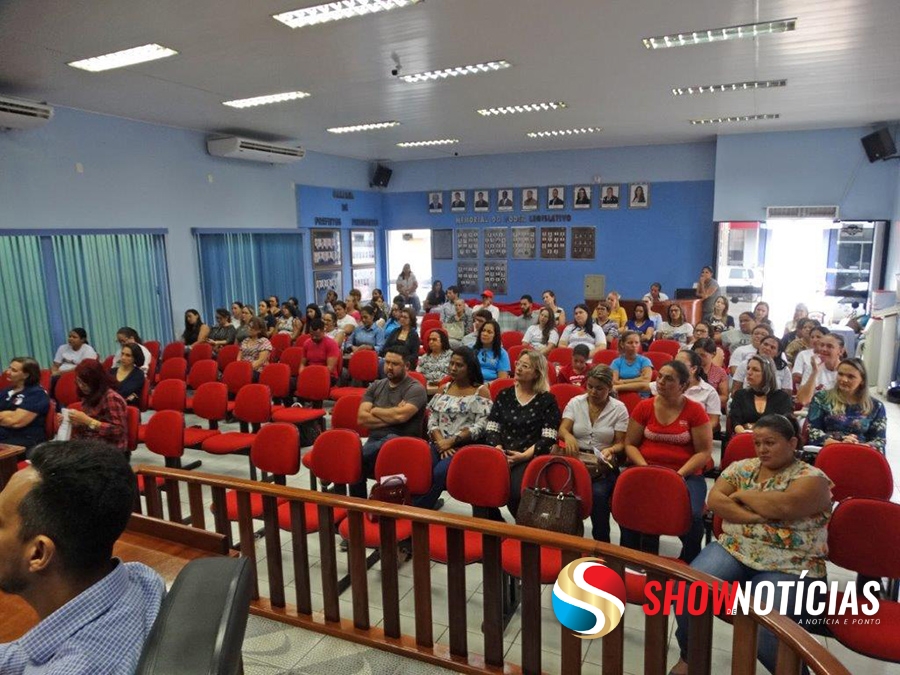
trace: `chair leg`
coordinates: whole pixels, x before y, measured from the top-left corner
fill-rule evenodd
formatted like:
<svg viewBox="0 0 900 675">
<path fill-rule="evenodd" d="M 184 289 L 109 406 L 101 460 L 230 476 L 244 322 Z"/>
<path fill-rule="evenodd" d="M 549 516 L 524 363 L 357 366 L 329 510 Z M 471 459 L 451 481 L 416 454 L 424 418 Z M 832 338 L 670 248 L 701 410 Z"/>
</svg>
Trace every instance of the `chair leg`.
<svg viewBox="0 0 900 675">
<path fill-rule="evenodd" d="M 520 580 L 504 571 L 502 574 L 502 587 L 503 589 L 502 598 L 503 609 L 502 622 L 504 633 L 510 621 L 517 611 L 520 603 Z"/>
</svg>

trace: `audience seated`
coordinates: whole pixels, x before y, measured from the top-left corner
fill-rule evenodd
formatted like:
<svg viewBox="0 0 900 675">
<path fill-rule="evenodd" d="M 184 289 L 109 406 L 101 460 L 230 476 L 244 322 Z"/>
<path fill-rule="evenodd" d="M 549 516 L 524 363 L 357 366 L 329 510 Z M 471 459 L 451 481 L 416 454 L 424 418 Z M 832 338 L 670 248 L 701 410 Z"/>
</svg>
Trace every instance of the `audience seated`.
<svg viewBox="0 0 900 675">
<path fill-rule="evenodd" d="M 445 304 L 447 300 L 446 295 L 443 289 L 443 283 L 439 280 L 434 280 L 431 291 L 427 295 L 424 304 L 424 311 L 427 313 Z"/>
<path fill-rule="evenodd" d="M 618 339 L 619 335 L 619 324 L 615 319 L 611 318 L 610 311 L 610 307 L 608 301 L 599 301 L 596 306 L 592 317 L 593 323 L 603 331 L 608 344 L 614 339 Z M 624 313 L 624 309 L 618 308 Z"/>
<path fill-rule="evenodd" d="M 660 302 L 668 300 L 669 298 L 666 294 L 662 292 L 662 285 L 658 282 L 653 282 L 650 286 L 649 291 L 643 296 L 642 300 L 653 302 Z"/>
<path fill-rule="evenodd" d="M 579 344 L 572 348 L 572 359 L 570 364 L 565 365 L 560 368 L 557 374 L 558 382 L 583 387 L 588 373 L 588 361 L 590 357 L 590 350 L 585 344 Z M 555 367 L 551 362 L 549 368 Z"/>
<path fill-rule="evenodd" d="M 75 439 L 104 441 L 123 452 L 127 452 L 127 404 L 115 389 L 116 381 L 97 360 L 89 360 L 81 363 L 76 369 L 76 380 L 80 395 L 81 409 L 68 408 L 68 418 L 71 425 L 71 437 Z"/>
<path fill-rule="evenodd" d="M 273 349 L 271 343 L 266 336 L 266 329 L 265 322 L 258 317 L 253 317 L 248 324 L 249 334 L 240 344 L 240 351 L 239 360 L 251 362 L 254 373 L 254 379 L 257 379 L 259 374 L 268 362 Z"/>
<path fill-rule="evenodd" d="M 399 329 L 400 325 L 400 312 L 405 307 L 405 303 L 395 298 L 390 309 L 390 313 L 385 322 L 383 329 L 385 338 L 391 335 L 390 334 Z M 338 312 L 338 316 L 340 317 L 340 312 Z"/>
<path fill-rule="evenodd" d="M 359 350 L 373 350 L 380 353 L 384 344 L 385 336 L 383 329 L 374 323 L 374 317 L 375 309 L 370 305 L 361 309 L 361 320 L 360 325 L 353 329 L 345 340 L 344 347 L 345 352 L 353 353 Z"/>
<path fill-rule="evenodd" d="M 323 311 L 322 319 L 324 327 L 325 335 L 335 341 L 339 348 L 343 349 L 344 342 L 347 336 L 343 330 L 337 326 L 337 318 L 335 312 L 332 310 Z"/>
<path fill-rule="evenodd" d="M 809 444 L 819 446 L 837 443 L 866 444 L 873 447 L 881 453 L 885 454 L 887 421 L 885 408 L 882 402 L 872 398 L 869 393 L 866 368 L 860 359 L 848 358 L 840 361 L 837 370 L 836 384 L 832 388 L 820 391 L 814 395 L 809 407 L 808 420 Z"/>
<path fill-rule="evenodd" d="M 468 334 L 472 332 L 473 324 L 473 316 L 471 310 L 462 298 L 456 296 L 452 303 L 449 300 L 441 309 L 441 315 L 442 325 L 447 333 L 452 347 L 461 346 L 463 341 Z M 448 296 L 452 293 L 448 288 Z"/>
<path fill-rule="evenodd" d="M 522 314 L 514 318 L 511 329 L 526 333 L 528 329 L 535 325 L 537 318 L 533 311 L 534 303 L 531 295 L 526 294 L 521 296 L 519 303 Z"/>
<path fill-rule="evenodd" d="M 693 331 L 693 326 L 685 321 L 682 308 L 676 304 L 670 304 L 666 311 L 666 316 L 667 320 L 659 325 L 655 337 L 658 339 L 665 339 L 678 341 L 679 343 L 686 344 Z"/>
<path fill-rule="evenodd" d="M 312 321 L 315 319 L 321 319 L 322 313 L 318 305 L 314 303 L 309 303 L 305 309 L 305 316 L 303 317 L 302 324 L 301 334 L 310 334 L 311 330 L 310 326 Z M 347 315 L 350 316 L 349 311 L 346 301 L 344 304 L 347 311 Z"/>
<path fill-rule="evenodd" d="M 207 340 L 212 345 L 214 355 L 218 353 L 219 348 L 226 345 L 234 344 L 236 339 L 236 330 L 231 324 L 230 320 L 231 316 L 226 308 L 220 308 L 215 311 L 217 325 L 211 328 Z"/>
<path fill-rule="evenodd" d="M 537 323 L 533 324 L 524 332 L 523 339 L 523 344 L 528 345 L 546 356 L 559 343 L 559 333 L 557 332 L 553 317 L 553 309 L 547 306 L 543 306 L 539 311 L 537 317 Z"/>
<path fill-rule="evenodd" d="M 86 359 L 98 359 L 97 353 L 88 342 L 87 334 L 84 328 L 77 327 L 69 330 L 67 343 L 60 346 L 56 351 L 51 368 L 51 372 L 54 376 L 74 369 L 79 363 Z"/>
<path fill-rule="evenodd" d="M 762 324 L 768 326 L 771 330 L 773 327 L 769 315 L 769 304 L 764 301 L 759 301 L 755 306 L 753 311 L 754 319 L 758 325 Z"/>
<path fill-rule="evenodd" d="M 715 357 L 719 354 L 719 349 L 713 339 L 709 338 L 695 340 L 691 350 L 698 353 L 701 358 L 703 370 L 707 381 L 717 392 L 721 403 L 721 407 L 724 411 L 729 395 L 728 375 L 725 369 L 715 364 Z"/>
<path fill-rule="evenodd" d="M 359 310 L 361 307 L 361 292 L 357 289 L 351 289 L 344 301 L 346 308 L 347 315 L 353 318 L 358 324 L 361 318 Z"/>
<path fill-rule="evenodd" d="M 797 352 L 793 362 L 792 375 L 795 385 L 799 385 L 804 371 L 807 367 L 811 359 L 816 352 L 823 337 L 831 333 L 827 327 L 822 326 L 817 323 L 813 323 L 809 330 L 809 335 L 808 346 Z"/>
<path fill-rule="evenodd" d="M 796 398 L 801 405 L 808 405 L 816 392 L 833 388 L 836 384 L 838 364 L 844 357 L 844 342 L 841 336 L 830 332 L 820 340 L 815 355 L 811 357 L 804 368 Z"/>
<path fill-rule="evenodd" d="M 454 319 L 457 312 L 457 301 L 460 297 L 458 287 L 453 285 L 447 287 L 446 292 L 446 302 L 438 308 L 438 313 L 440 317 L 442 324 L 446 324 Z M 472 312 L 471 308 L 463 303 L 466 308 L 466 314 L 471 319 Z"/>
<path fill-rule="evenodd" d="M 708 315 L 704 316 L 705 321 L 713 331 L 717 330 L 723 333 L 734 328 L 735 326 L 734 318 L 729 315 L 729 304 L 728 300 L 724 295 L 720 295 L 716 299 L 713 305 L 713 311 Z"/>
<path fill-rule="evenodd" d="M 738 323 L 738 328 L 732 328 L 726 331 L 721 334 L 721 345 L 732 353 L 739 347 L 750 344 L 752 339 L 752 331 L 756 324 L 752 313 L 748 312 L 742 312 L 739 316 Z M 715 321 L 710 323 L 714 325 Z"/>
<path fill-rule="evenodd" d="M 808 318 L 808 309 L 805 303 L 798 303 L 795 308 L 792 320 L 786 323 L 784 328 L 782 341 L 785 346 L 796 337 L 796 332 L 799 327 L 798 325 L 799 321 Z"/>
<path fill-rule="evenodd" d="M 242 314 L 241 314 L 244 304 L 236 300 L 231 303 L 231 317 L 230 321 L 232 326 L 237 330 L 240 326 L 242 322 Z M 296 310 L 296 303 L 294 303 L 294 307 Z"/>
<path fill-rule="evenodd" d="M 14 474 L 0 496 L 0 516 L 5 544 L 0 550 L 3 590 L 18 595 L 34 608 L 41 622 L 18 640 L 0 645 L 0 672 L 9 674 L 26 673 L 53 673 L 78 675 L 92 673 L 133 673 L 166 591 L 163 581 L 151 568 L 139 563 L 124 563 L 112 557 L 113 545 L 127 526 L 135 500 L 136 480 L 125 456 L 106 444 L 80 441 L 47 443 L 36 448 L 29 467 Z"/>
<path fill-rule="evenodd" d="M 337 318 L 336 324 L 338 328 L 342 329 L 348 337 L 352 336 L 359 322 L 352 316 L 348 314 L 347 306 L 345 302 L 339 300 L 334 303 L 334 311 Z M 362 319 L 362 313 L 360 310 L 360 323 Z"/>
<path fill-rule="evenodd" d="M 410 264 L 406 263 L 403 267 L 401 272 L 396 281 L 396 288 L 397 292 L 402 299 L 401 306 L 409 304 L 413 307 L 415 313 L 418 314 L 421 308 L 421 303 L 416 291 L 418 287 L 418 283 L 414 273 L 412 273 Z"/>
<path fill-rule="evenodd" d="M 382 328 L 386 320 L 388 311 L 387 310 L 382 290 L 378 288 L 372 289 L 372 296 L 369 304 L 373 309 L 373 314 L 375 318 L 375 322 Z M 360 314 L 362 311 L 362 306 L 360 309 Z"/>
<path fill-rule="evenodd" d="M 116 389 L 128 405 L 138 407 L 141 402 L 141 397 L 146 378 L 141 368 L 144 364 L 144 354 L 134 343 L 124 345 L 121 350 L 118 366 L 111 369 L 110 374 L 115 378 L 117 385 Z"/>
<path fill-rule="evenodd" d="M 415 369 L 419 356 L 420 340 L 417 330 L 417 324 L 416 315 L 412 307 L 405 307 L 399 311 L 399 328 L 386 336 L 382 350 L 382 356 L 388 348 L 398 347 L 405 353 L 405 357 L 410 368 Z"/>
<path fill-rule="evenodd" d="M 793 368 L 797 354 L 803 351 L 811 348 L 810 331 L 819 323 L 814 320 L 807 318 L 801 318 L 796 323 L 796 328 L 792 331 L 786 334 L 782 341 L 785 357 L 789 364 Z"/>
<path fill-rule="evenodd" d="M 426 388 L 429 396 L 437 394 L 439 384 L 449 373 L 452 353 L 448 337 L 445 330 L 439 329 L 432 329 L 428 335 L 427 340 L 426 353 L 419 359 L 417 369 L 425 378 L 427 384 Z"/>
<path fill-rule="evenodd" d="M 277 316 L 270 311 L 268 301 L 264 299 L 259 301 L 258 306 L 258 316 L 265 321 L 267 329 L 267 337 L 271 337 L 276 331 L 276 324 Z"/>
<path fill-rule="evenodd" d="M 775 364 L 770 356 L 756 353 L 748 359 L 745 370 L 746 374 L 744 386 L 735 391 L 729 412 L 729 418 L 734 433 L 743 433 L 752 431 L 755 423 L 764 415 L 780 414 L 789 416 L 793 414 L 793 404 L 790 394 L 781 387 L 778 381 Z"/>
<path fill-rule="evenodd" d="M 494 293 L 490 290 L 485 289 L 481 295 L 482 303 L 473 308 L 473 312 L 477 312 L 479 310 L 485 310 L 489 312 L 494 321 L 499 321 L 500 315 L 500 311 L 498 307 L 493 304 Z"/>
<path fill-rule="evenodd" d="M 613 375 L 613 386 L 616 392 L 634 391 L 645 392 L 652 378 L 653 365 L 647 357 L 639 353 L 639 348 L 641 344 L 640 335 L 634 331 L 628 331 L 619 339 L 618 346 L 620 356 L 614 359 L 610 365 Z"/>
<path fill-rule="evenodd" d="M 309 320 L 310 330 L 310 339 L 305 342 L 302 347 L 302 358 L 298 373 L 308 365 L 322 365 L 327 367 L 331 375 L 332 386 L 338 381 L 342 368 L 341 349 L 334 340 L 325 334 L 325 326 L 322 319 L 314 318 Z"/>
<path fill-rule="evenodd" d="M 640 337 L 640 342 L 643 349 L 648 350 L 653 339 L 656 328 L 654 322 L 649 318 L 646 304 L 642 303 L 637 303 L 634 308 L 632 319 L 626 323 L 626 330 L 637 332 Z"/>
<path fill-rule="evenodd" d="M 478 310 L 473 313 L 472 327 L 472 331 L 466 334 L 461 341 L 463 346 L 469 347 L 474 350 L 478 343 L 480 330 L 486 321 L 492 321 L 492 314 L 487 310 Z"/>
<path fill-rule="evenodd" d="M 610 319 L 616 322 L 616 325 L 619 331 L 623 331 L 625 329 L 628 319 L 625 309 L 620 304 L 621 295 L 616 291 L 611 291 L 607 296 L 606 302 Z M 607 338 L 611 336 L 607 332 Z"/>
<path fill-rule="evenodd" d="M 49 394 L 40 386 L 40 367 L 37 361 L 29 357 L 13 357 L 5 374 L 9 382 L 9 386 L 0 390 L 0 443 L 21 446 L 29 449 L 43 441 L 45 437 L 45 419 L 50 407 Z"/>
<path fill-rule="evenodd" d="M 280 316 L 276 319 L 275 328 L 276 333 L 290 334 L 292 341 L 296 339 L 301 333 L 302 329 L 302 322 L 296 315 L 296 310 L 292 304 L 287 302 L 281 305 Z"/>
<path fill-rule="evenodd" d="M 791 370 L 781 355 L 781 341 L 775 336 L 770 334 L 761 340 L 757 353 L 766 356 L 774 362 L 777 386 L 790 394 L 793 392 L 793 383 L 791 375 Z M 732 391 L 736 391 L 746 386 L 746 376 L 747 360 L 743 360 L 734 373 Z M 758 326 L 756 330 L 762 327 Z"/>
<path fill-rule="evenodd" d="M 508 354 L 502 345 L 500 325 L 494 320 L 486 320 L 478 333 L 476 346 L 473 350 L 480 366 L 484 383 L 490 383 L 497 379 L 507 378 L 511 367 Z"/>
<path fill-rule="evenodd" d="M 236 329 L 235 342 L 239 345 L 250 336 L 250 322 L 255 316 L 253 308 L 248 305 L 242 305 L 240 312 L 240 322 Z"/>
<path fill-rule="evenodd" d="M 559 342 L 559 347 L 573 347 L 578 344 L 586 344 L 591 351 L 591 356 L 598 351 L 606 348 L 607 342 L 604 334 L 601 328 L 593 323 L 586 305 L 582 303 L 575 306 L 574 313 L 574 321 L 566 327 L 561 336 Z"/>
<path fill-rule="evenodd" d="M 181 338 L 187 348 L 197 343 L 201 343 L 206 342 L 209 336 L 210 328 L 203 322 L 199 312 L 195 309 L 187 309 L 184 315 L 184 329 Z M 267 307 L 265 301 L 262 301 L 261 306 Z"/>
<path fill-rule="evenodd" d="M 150 352 L 142 343 L 141 337 L 136 330 L 128 326 L 124 326 L 119 329 L 116 334 L 116 340 L 119 346 L 114 356 L 112 365 L 117 368 L 122 348 L 126 344 L 132 343 L 137 344 L 143 353 L 144 357 L 144 363 L 141 368 L 146 376 L 152 359 Z"/>
<path fill-rule="evenodd" d="M 763 339 L 768 336 L 772 335 L 771 327 L 761 324 L 754 327 L 751 333 L 751 343 L 740 346 L 731 351 L 729 362 L 729 370 L 733 376 L 740 367 L 752 354 L 759 353 L 759 349 Z"/>
<path fill-rule="evenodd" d="M 549 306 L 553 313 L 555 325 L 560 326 L 566 325 L 566 315 L 563 309 L 557 305 L 555 292 L 549 289 L 542 292 L 542 300 L 545 306 Z"/>
<path fill-rule="evenodd" d="M 704 321 L 694 324 L 693 331 L 686 344 L 682 344 L 680 349 L 684 350 L 688 350 L 692 348 L 694 343 L 698 340 L 714 337 L 710 325 Z M 718 366 L 722 366 L 724 362 L 724 352 L 721 348 L 717 348 L 716 354 L 713 362 Z"/>
</svg>

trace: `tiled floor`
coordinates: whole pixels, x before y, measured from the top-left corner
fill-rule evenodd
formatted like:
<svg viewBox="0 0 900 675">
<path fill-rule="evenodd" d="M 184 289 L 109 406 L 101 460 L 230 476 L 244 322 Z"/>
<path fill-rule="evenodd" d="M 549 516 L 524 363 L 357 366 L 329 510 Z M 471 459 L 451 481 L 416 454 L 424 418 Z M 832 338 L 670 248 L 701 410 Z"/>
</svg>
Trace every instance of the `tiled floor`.
<svg viewBox="0 0 900 675">
<path fill-rule="evenodd" d="M 245 672 L 249 675 L 275 673 L 345 675 L 443 673 L 443 669 L 330 637 L 251 616 L 244 644 Z M 470 593 L 467 603 L 469 651 L 483 654 L 483 635 L 477 628 L 482 620 L 482 602 L 480 568 L 474 565 L 467 567 L 466 583 Z M 637 606 L 627 606 L 625 618 L 625 673 L 643 673 L 643 615 Z M 545 672 L 555 673 L 559 671 L 560 628 L 550 609 L 550 586 L 544 588 L 541 598 L 546 609 L 542 617 L 542 665 Z M 900 665 L 883 663 L 855 654 L 832 639 L 820 638 L 854 675 L 900 675 Z M 447 626 L 446 567 L 435 563 L 431 570 L 433 591 L 432 595 L 435 642 L 448 643 Z M 201 471 L 245 478 L 248 474 L 247 458 L 214 456 L 188 450 L 185 460 L 203 459 Z M 900 407 L 888 403 L 888 456 L 895 478 L 894 501 L 900 503 L 900 442 L 893 439 L 900 439 Z M 399 567 L 399 582 L 401 625 L 403 633 L 414 634 L 412 565 L 408 563 Z M 730 672 L 731 627 L 717 620 L 714 625 L 713 672 Z M 318 573 L 319 541 L 316 535 L 308 537 L 314 608 L 322 608 L 321 580 Z M 376 626 L 381 622 L 380 566 L 376 564 L 369 572 L 370 621 Z M 509 660 L 521 662 L 520 615 L 515 615 L 504 634 L 504 648 Z M 585 673 L 600 673 L 602 640 L 584 641 L 582 651 Z M 282 531 L 282 554 L 288 601 L 293 595 L 293 571 L 290 536 Z M 257 544 L 261 593 L 267 596 L 266 545 L 261 539 Z M 133 456 L 133 463 L 161 464 L 161 460 L 142 447 Z M 445 512 L 468 514 L 469 508 L 446 495 Z M 680 549 L 679 541 L 663 539 L 661 550 L 662 555 L 677 555 Z M 288 479 L 288 485 L 307 488 L 310 480 L 305 468 L 300 474 Z M 842 581 L 854 578 L 849 572 L 829 565 L 829 578 Z M 340 599 L 341 617 L 353 616 L 349 592 Z M 670 625 L 669 662 L 677 660 L 677 646 L 673 637 L 674 625 Z M 346 572 L 346 556 L 338 555 L 338 573 Z M 613 523 L 612 541 L 618 541 L 618 527 Z M 188 509 L 186 494 L 182 494 L 186 513 Z"/>
</svg>

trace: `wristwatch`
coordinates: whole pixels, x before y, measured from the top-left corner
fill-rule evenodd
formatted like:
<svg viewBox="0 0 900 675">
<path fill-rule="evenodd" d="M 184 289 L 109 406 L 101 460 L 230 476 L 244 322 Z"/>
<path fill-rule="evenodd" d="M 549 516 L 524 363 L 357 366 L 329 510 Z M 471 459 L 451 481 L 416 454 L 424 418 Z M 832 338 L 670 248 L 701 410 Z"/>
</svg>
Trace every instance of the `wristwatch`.
<svg viewBox="0 0 900 675">
<path fill-rule="evenodd" d="M 98 430 L 101 426 L 102 423 L 98 420 L 92 420 L 89 424 L 89 428 L 94 431 Z"/>
</svg>

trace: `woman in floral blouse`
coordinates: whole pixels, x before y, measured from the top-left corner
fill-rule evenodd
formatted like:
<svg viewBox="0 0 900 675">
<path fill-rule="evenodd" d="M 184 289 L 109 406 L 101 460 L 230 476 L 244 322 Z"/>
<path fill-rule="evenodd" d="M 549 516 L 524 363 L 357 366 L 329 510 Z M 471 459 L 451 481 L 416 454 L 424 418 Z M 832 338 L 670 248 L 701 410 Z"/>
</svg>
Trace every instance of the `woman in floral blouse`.
<svg viewBox="0 0 900 675">
<path fill-rule="evenodd" d="M 834 443 L 867 444 L 884 454 L 886 441 L 886 411 L 882 402 L 874 399 L 869 395 L 866 369 L 860 358 L 842 359 L 837 370 L 837 380 L 834 388 L 818 392 L 810 404 L 808 417 L 809 427 L 809 445 L 823 446 Z"/>
<path fill-rule="evenodd" d="M 436 328 L 431 330 L 426 337 L 428 351 L 419 359 L 417 370 L 425 377 L 427 385 L 426 389 L 429 396 L 437 394 L 439 384 L 449 373 L 450 360 L 452 355 L 446 330 Z"/>
<path fill-rule="evenodd" d="M 445 486 L 447 473 L 453 456 L 459 447 L 476 442 L 483 434 L 492 405 L 488 388 L 484 383 L 481 369 L 473 351 L 465 346 L 453 350 L 449 360 L 449 371 L 452 381 L 443 386 L 428 404 L 429 416 L 427 430 L 432 452 L 433 466 L 432 491 L 416 499 L 415 505 L 424 508 L 434 508 Z M 432 331 L 430 338 L 442 334 L 438 331 Z"/>
<path fill-rule="evenodd" d="M 254 379 L 257 379 L 259 374 L 268 362 L 272 349 L 271 343 L 266 336 L 267 330 L 264 320 L 254 317 L 248 322 L 249 336 L 240 343 L 240 361 L 249 361 L 252 365 L 254 373 Z"/>
<path fill-rule="evenodd" d="M 781 607 L 781 593 L 788 588 L 787 615 L 799 621 L 803 615 L 794 611 L 796 583 L 803 573 L 808 589 L 810 581 L 826 576 L 827 524 L 831 514 L 831 482 L 823 472 L 795 458 L 800 433 L 795 420 L 781 415 L 766 415 L 757 422 L 753 431 L 757 458 L 733 463 L 722 473 L 709 494 L 708 505 L 723 521 L 723 533 L 693 561 L 692 567 L 723 580 L 754 584 L 766 581 L 772 583 L 775 609 Z M 757 657 L 770 672 L 774 672 L 779 641 L 770 631 L 759 628 Z M 682 658 L 670 672 L 675 675 L 687 674 L 688 632 L 689 616 L 685 613 L 677 615 L 678 626 L 676 634 Z"/>
</svg>

